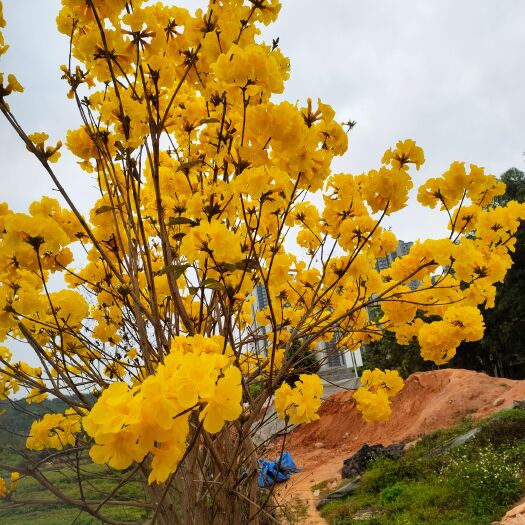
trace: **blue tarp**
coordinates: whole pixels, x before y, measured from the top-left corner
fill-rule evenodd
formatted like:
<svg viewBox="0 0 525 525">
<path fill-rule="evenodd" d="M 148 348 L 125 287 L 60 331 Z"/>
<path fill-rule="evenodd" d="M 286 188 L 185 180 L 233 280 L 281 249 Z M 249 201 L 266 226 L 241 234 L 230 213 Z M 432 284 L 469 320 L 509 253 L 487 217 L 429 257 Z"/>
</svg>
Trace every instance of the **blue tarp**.
<svg viewBox="0 0 525 525">
<path fill-rule="evenodd" d="M 270 487 L 276 483 L 283 482 L 289 479 L 292 474 L 300 471 L 301 469 L 297 468 L 289 452 L 285 452 L 274 461 L 270 461 L 263 458 L 259 459 L 259 468 L 258 483 L 260 487 L 265 488 Z"/>
</svg>

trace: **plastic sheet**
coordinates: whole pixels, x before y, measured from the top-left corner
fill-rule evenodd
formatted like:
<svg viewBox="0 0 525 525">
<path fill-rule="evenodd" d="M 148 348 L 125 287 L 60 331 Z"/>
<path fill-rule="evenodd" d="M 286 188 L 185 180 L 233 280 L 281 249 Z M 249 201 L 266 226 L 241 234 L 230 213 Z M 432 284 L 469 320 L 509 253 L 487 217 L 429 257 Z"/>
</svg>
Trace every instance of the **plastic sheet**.
<svg viewBox="0 0 525 525">
<path fill-rule="evenodd" d="M 270 461 L 263 458 L 259 459 L 259 468 L 258 483 L 260 487 L 267 488 L 277 483 L 283 482 L 289 479 L 292 474 L 302 471 L 295 464 L 289 452 L 285 452 L 274 461 Z"/>
</svg>

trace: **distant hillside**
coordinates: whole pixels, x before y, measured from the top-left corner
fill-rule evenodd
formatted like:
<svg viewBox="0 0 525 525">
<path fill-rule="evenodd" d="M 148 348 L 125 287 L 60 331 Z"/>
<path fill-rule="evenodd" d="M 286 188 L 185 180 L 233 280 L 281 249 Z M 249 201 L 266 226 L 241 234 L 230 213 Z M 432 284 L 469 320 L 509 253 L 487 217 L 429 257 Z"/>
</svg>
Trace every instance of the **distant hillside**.
<svg viewBox="0 0 525 525">
<path fill-rule="evenodd" d="M 69 406 L 63 401 L 57 398 L 53 398 L 40 403 L 28 404 L 25 399 L 15 400 L 0 400 L 0 420 L 0 447 L 8 445 L 18 448 L 23 447 L 30 428 L 33 421 L 42 417 L 43 414 L 50 413 L 63 413 Z"/>
</svg>

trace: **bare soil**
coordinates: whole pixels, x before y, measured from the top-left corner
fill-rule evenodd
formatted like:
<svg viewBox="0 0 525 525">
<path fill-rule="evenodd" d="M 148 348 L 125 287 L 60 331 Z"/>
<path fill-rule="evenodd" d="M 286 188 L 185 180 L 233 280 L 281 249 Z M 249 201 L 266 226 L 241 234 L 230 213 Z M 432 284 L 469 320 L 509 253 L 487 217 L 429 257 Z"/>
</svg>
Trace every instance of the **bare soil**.
<svg viewBox="0 0 525 525">
<path fill-rule="evenodd" d="M 318 498 L 311 489 L 314 485 L 328 480 L 328 486 L 335 486 L 341 481 L 341 470 L 344 460 L 352 455 L 365 443 L 389 445 L 393 443 L 410 442 L 435 430 L 447 428 L 462 422 L 467 417 L 477 420 L 511 406 L 513 402 L 525 399 L 525 382 L 491 377 L 474 371 L 447 369 L 414 374 L 407 379 L 404 389 L 392 402 L 392 416 L 387 422 L 365 423 L 357 409 L 351 392 L 345 391 L 333 395 L 326 399 L 320 409 L 320 420 L 300 427 L 287 437 L 286 450 L 290 451 L 295 462 L 303 470 L 278 488 L 278 497 L 285 502 L 300 499 L 308 505 L 309 517 L 300 523 L 312 525 L 327 525 L 315 508 L 315 503 Z M 283 442 L 278 438 L 272 445 L 271 455 L 279 451 Z M 520 522 L 505 522 L 505 525 L 514 525 Z"/>
</svg>

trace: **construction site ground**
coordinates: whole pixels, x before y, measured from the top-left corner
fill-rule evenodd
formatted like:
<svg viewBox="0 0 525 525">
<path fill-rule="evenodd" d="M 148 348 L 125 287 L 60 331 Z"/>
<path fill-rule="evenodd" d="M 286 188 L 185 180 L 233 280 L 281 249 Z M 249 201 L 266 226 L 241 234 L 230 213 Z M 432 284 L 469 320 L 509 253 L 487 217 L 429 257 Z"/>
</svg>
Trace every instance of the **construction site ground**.
<svg viewBox="0 0 525 525">
<path fill-rule="evenodd" d="M 447 369 L 415 374 L 407 379 L 404 390 L 392 401 L 392 416 L 387 422 L 365 423 L 357 409 L 351 391 L 344 390 L 329 396 L 323 403 L 320 410 L 320 420 L 297 428 L 286 437 L 285 449 L 291 452 L 293 458 L 302 471 L 292 476 L 288 482 L 278 486 L 277 498 L 284 503 L 302 501 L 307 507 L 309 515 L 300 522 L 309 525 L 327 525 L 315 507 L 317 497 L 311 487 L 321 483 L 334 488 L 341 482 L 341 470 L 344 460 L 352 455 L 366 443 L 388 445 L 393 443 L 410 442 L 435 430 L 447 428 L 462 422 L 468 417 L 478 420 L 509 407 L 516 401 L 525 400 L 525 382 L 493 377 L 467 370 Z M 525 525 L 525 504 L 519 509 L 514 509 L 501 523 L 505 525 Z M 270 446 L 269 455 L 277 455 L 281 449 L 283 437 L 277 437 Z"/>
</svg>

